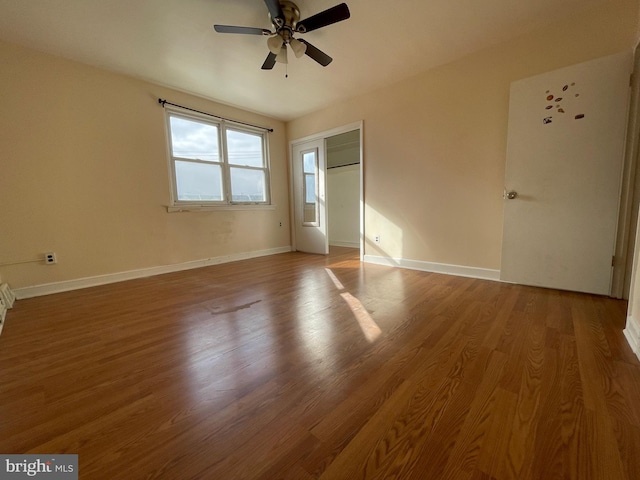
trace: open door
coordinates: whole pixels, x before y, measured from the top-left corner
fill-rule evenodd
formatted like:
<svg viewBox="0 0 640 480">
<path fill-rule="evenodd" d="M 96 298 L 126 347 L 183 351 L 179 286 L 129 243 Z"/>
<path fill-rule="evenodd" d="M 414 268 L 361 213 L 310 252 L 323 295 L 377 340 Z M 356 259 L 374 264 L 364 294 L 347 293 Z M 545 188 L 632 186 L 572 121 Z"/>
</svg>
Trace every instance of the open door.
<svg viewBox="0 0 640 480">
<path fill-rule="evenodd" d="M 514 82 L 511 86 L 506 174 L 501 279 L 509 282 L 605 295 L 610 293 L 613 254 L 615 246 L 627 110 L 631 54 L 626 52 Z"/>
<path fill-rule="evenodd" d="M 326 198 L 326 190 L 325 175 L 326 171 L 325 142 L 323 138 L 293 145 L 292 152 L 292 174 L 294 213 L 295 250 L 318 254 L 329 254 L 329 245 L 327 227 Z"/>
</svg>

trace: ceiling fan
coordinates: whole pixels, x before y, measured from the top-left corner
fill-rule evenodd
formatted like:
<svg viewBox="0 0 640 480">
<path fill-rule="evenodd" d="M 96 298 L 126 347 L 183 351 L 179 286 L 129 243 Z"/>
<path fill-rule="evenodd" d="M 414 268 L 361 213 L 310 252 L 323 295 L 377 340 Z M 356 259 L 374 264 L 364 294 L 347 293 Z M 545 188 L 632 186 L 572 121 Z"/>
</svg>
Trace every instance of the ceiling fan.
<svg viewBox="0 0 640 480">
<path fill-rule="evenodd" d="M 214 25 L 215 31 L 219 33 L 227 33 L 269 36 L 267 44 L 270 51 L 261 68 L 266 71 L 273 68 L 276 62 L 287 63 L 287 44 L 298 59 L 305 54 L 324 67 L 332 62 L 332 58 L 305 40 L 294 38 L 294 34 L 303 34 L 350 18 L 350 13 L 348 7 L 345 3 L 340 4 L 300 21 L 300 12 L 296 4 L 288 0 L 264 0 L 269 12 L 270 19 L 273 25 L 274 31 L 262 28 L 222 25 Z"/>
</svg>

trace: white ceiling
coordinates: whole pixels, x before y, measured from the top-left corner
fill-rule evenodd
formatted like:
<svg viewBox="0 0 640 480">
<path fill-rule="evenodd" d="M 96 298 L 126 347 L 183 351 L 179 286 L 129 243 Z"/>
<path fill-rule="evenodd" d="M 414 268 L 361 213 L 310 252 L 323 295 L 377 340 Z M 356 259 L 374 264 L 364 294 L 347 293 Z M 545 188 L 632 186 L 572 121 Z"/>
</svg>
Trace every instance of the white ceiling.
<svg viewBox="0 0 640 480">
<path fill-rule="evenodd" d="M 289 78 L 285 78 L 285 65 L 277 64 L 271 72 L 259 69 L 268 53 L 265 37 L 215 33 L 212 24 L 221 24 L 271 28 L 264 0 L 0 0 L 0 39 L 130 75 L 287 121 L 356 95 L 390 84 L 546 24 L 569 19 L 572 15 L 606 2 L 599 0 L 346 0 L 351 12 L 350 19 L 300 36 L 333 57 L 334 62 L 324 69 L 307 56 L 297 59 L 291 55 L 288 67 Z M 338 4 L 343 0 L 294 0 L 305 18 Z"/>
</svg>

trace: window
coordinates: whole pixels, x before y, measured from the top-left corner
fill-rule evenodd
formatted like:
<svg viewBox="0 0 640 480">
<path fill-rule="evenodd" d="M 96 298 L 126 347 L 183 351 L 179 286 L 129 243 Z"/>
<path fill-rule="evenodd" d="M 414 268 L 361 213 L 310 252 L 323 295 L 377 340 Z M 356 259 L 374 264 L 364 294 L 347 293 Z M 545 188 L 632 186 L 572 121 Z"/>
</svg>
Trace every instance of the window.
<svg viewBox="0 0 640 480">
<path fill-rule="evenodd" d="M 302 153 L 302 170 L 304 178 L 303 185 L 304 210 L 303 219 L 303 225 L 312 226 L 317 226 L 318 212 L 317 191 L 318 179 L 317 172 L 318 168 L 317 161 L 317 149 Z"/>
<path fill-rule="evenodd" d="M 167 110 L 170 159 L 174 205 L 195 205 L 270 204 L 269 173 L 267 154 L 267 132 L 228 121 L 213 119 Z"/>
<path fill-rule="evenodd" d="M 305 195 L 305 203 L 312 204 L 316 202 L 316 170 L 315 151 L 311 152 L 303 153 L 303 171 L 305 179 L 304 185 Z"/>
</svg>

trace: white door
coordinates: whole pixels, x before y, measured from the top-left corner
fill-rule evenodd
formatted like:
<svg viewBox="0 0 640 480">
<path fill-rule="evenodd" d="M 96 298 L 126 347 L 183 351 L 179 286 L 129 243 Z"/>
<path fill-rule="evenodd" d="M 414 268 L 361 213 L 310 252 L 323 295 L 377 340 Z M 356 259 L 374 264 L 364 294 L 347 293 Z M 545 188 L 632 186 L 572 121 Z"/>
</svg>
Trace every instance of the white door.
<svg viewBox="0 0 640 480">
<path fill-rule="evenodd" d="M 292 162 L 295 244 L 296 250 L 309 253 L 328 254 L 329 250 L 327 226 L 325 172 L 326 174 L 325 143 L 324 138 L 299 144 L 294 144 L 292 150 Z"/>
<path fill-rule="evenodd" d="M 515 82 L 511 84 L 506 172 L 501 279 L 515 283 L 607 295 L 610 291 L 612 260 L 615 244 L 631 64 L 631 52 L 599 59 Z"/>
</svg>

